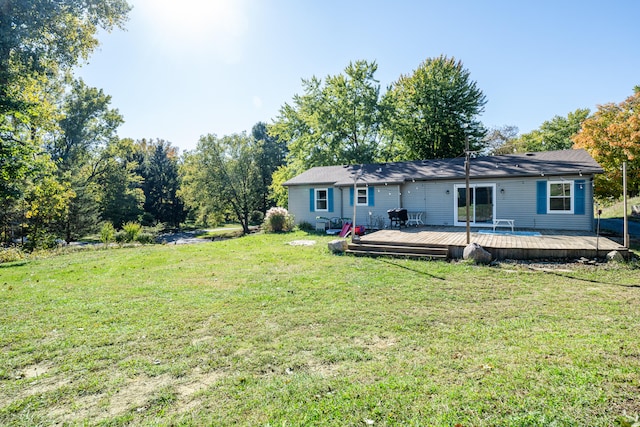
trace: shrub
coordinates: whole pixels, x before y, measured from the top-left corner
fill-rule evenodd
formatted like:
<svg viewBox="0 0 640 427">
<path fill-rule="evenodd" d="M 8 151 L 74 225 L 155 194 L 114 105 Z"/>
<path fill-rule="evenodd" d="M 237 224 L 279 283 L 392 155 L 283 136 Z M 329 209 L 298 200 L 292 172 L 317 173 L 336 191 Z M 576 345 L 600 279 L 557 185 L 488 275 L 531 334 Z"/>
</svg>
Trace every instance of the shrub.
<svg viewBox="0 0 640 427">
<path fill-rule="evenodd" d="M 10 247 L 8 248 L 4 248 L 0 249 L 0 264 L 18 261 L 23 259 L 27 256 L 23 251 L 16 247 Z"/>
<path fill-rule="evenodd" d="M 265 231 L 275 232 L 290 231 L 293 229 L 294 223 L 294 219 L 292 215 L 284 208 L 279 207 L 275 207 L 268 210 L 263 224 L 263 227 Z"/>
<path fill-rule="evenodd" d="M 115 242 L 119 244 L 126 243 L 127 241 L 127 237 L 126 233 L 122 230 L 120 230 L 116 232 L 115 237 Z"/>
<path fill-rule="evenodd" d="M 302 221 L 298 224 L 298 228 L 302 231 L 309 232 L 314 231 L 314 227 L 310 222 L 306 221 Z"/>
<path fill-rule="evenodd" d="M 108 245 L 114 241 L 116 236 L 116 231 L 112 223 L 108 222 L 106 222 L 102 227 L 100 233 L 100 241 L 106 245 Z"/>
<path fill-rule="evenodd" d="M 136 240 L 138 243 L 145 244 L 151 244 L 155 243 L 156 236 L 152 233 L 147 232 L 143 232 L 138 234 Z"/>
<path fill-rule="evenodd" d="M 251 212 L 249 220 L 251 225 L 258 225 L 262 223 L 263 223 L 265 216 L 262 211 L 255 210 Z"/>
<path fill-rule="evenodd" d="M 125 235 L 124 240 L 127 243 L 136 241 L 138 236 L 140 233 L 142 228 L 140 224 L 133 222 L 129 222 L 123 225 L 123 230 Z"/>
</svg>

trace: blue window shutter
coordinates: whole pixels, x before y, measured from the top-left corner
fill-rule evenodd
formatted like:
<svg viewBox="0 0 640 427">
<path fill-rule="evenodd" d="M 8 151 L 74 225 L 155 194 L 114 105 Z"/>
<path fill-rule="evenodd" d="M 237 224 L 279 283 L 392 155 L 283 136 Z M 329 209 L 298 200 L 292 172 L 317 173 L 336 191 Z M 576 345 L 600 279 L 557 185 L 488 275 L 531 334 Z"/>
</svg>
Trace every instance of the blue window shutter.
<svg viewBox="0 0 640 427">
<path fill-rule="evenodd" d="M 586 184 L 585 180 L 575 180 L 574 183 L 574 204 L 575 202 L 574 210 L 574 214 L 579 215 L 585 215 L 585 200 Z"/>
<path fill-rule="evenodd" d="M 329 212 L 333 212 L 334 208 L 333 191 L 333 188 L 328 188 L 328 195 L 327 193 L 328 201 L 328 210 Z"/>
<path fill-rule="evenodd" d="M 375 206 L 374 199 L 374 187 L 368 187 L 368 206 Z"/>
<path fill-rule="evenodd" d="M 547 181 L 537 181 L 537 214 L 546 214 L 547 206 Z"/>
<path fill-rule="evenodd" d="M 353 206 L 354 202 L 354 188 L 352 187 L 350 187 L 350 205 Z"/>
<path fill-rule="evenodd" d="M 310 212 L 314 212 L 315 210 L 315 202 L 314 198 L 315 192 L 314 188 L 310 188 L 309 192 L 310 196 Z"/>
</svg>

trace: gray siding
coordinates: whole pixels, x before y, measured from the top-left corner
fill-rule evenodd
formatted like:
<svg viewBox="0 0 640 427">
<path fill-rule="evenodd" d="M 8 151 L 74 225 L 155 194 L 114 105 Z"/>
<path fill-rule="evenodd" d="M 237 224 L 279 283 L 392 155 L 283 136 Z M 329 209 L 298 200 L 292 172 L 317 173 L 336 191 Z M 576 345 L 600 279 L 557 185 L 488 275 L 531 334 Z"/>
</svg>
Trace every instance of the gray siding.
<svg viewBox="0 0 640 427">
<path fill-rule="evenodd" d="M 593 189 L 591 176 L 566 176 L 562 177 L 513 178 L 471 180 L 471 184 L 495 184 L 496 218 L 514 219 L 516 228 L 578 230 L 593 231 Z M 455 184 L 464 185 L 464 180 L 446 181 L 408 182 L 402 185 L 382 185 L 374 187 L 374 206 L 356 206 L 356 224 L 374 228 L 383 221 L 386 227 L 388 223 L 387 210 L 400 207 L 405 208 L 411 212 L 423 212 L 423 222 L 427 225 L 436 225 L 453 226 L 455 217 Z M 585 215 L 557 213 L 537 214 L 537 182 L 543 180 L 584 180 Z M 353 214 L 353 206 L 350 202 L 350 187 L 334 187 L 334 212 L 310 212 L 309 190 L 313 186 L 289 186 L 289 210 L 294 216 L 297 224 L 305 220 L 315 226 L 316 216 L 351 218 Z M 319 184 L 316 188 L 329 188 Z"/>
<path fill-rule="evenodd" d="M 394 209 L 400 207 L 400 186 L 396 185 L 382 185 L 374 187 L 374 197 L 375 205 L 370 207 L 360 206 L 356 206 L 356 225 L 363 224 L 369 228 L 375 228 L 381 225 L 388 226 L 388 217 L 387 210 Z M 353 217 L 353 206 L 349 205 L 349 192 L 347 189 L 345 193 L 347 197 L 346 204 L 352 212 L 348 217 Z"/>
</svg>

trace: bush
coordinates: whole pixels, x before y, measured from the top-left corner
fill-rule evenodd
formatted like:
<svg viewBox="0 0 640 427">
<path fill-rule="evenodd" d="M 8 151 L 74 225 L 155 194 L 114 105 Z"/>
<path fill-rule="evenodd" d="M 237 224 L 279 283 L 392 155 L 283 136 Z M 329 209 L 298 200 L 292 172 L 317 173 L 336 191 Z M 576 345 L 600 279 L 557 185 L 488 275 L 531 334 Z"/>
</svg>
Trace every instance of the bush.
<svg viewBox="0 0 640 427">
<path fill-rule="evenodd" d="M 117 231 L 115 235 L 115 242 L 119 244 L 122 244 L 127 242 L 127 237 L 126 233 L 122 230 L 118 231 Z"/>
<path fill-rule="evenodd" d="M 7 248 L 0 249 L 0 264 L 18 261 L 23 259 L 27 256 L 23 251 L 16 247 L 11 247 Z"/>
<path fill-rule="evenodd" d="M 106 222 L 102 227 L 100 233 L 100 238 L 101 242 L 107 245 L 115 241 L 116 233 L 116 231 L 112 223 L 108 222 Z"/>
<path fill-rule="evenodd" d="M 310 222 L 306 221 L 303 221 L 298 224 L 298 226 L 299 230 L 303 231 L 308 232 L 314 231 L 314 227 Z"/>
<path fill-rule="evenodd" d="M 155 243 L 156 236 L 152 233 L 147 232 L 143 232 L 139 234 L 138 235 L 136 239 L 137 242 L 143 244 L 151 244 Z"/>
<path fill-rule="evenodd" d="M 275 207 L 268 210 L 263 224 L 263 229 L 266 231 L 273 232 L 292 231 L 294 224 L 294 219 L 292 215 L 284 208 L 279 207 Z"/>
<path fill-rule="evenodd" d="M 126 243 L 128 243 L 136 241 L 138 236 L 140 233 L 142 228 L 140 224 L 133 222 L 129 222 L 123 225 L 123 230 L 125 235 L 124 238 Z"/>
<path fill-rule="evenodd" d="M 251 225 L 258 225 L 263 223 L 265 216 L 261 211 L 255 210 L 251 212 L 250 216 L 249 221 Z"/>
</svg>

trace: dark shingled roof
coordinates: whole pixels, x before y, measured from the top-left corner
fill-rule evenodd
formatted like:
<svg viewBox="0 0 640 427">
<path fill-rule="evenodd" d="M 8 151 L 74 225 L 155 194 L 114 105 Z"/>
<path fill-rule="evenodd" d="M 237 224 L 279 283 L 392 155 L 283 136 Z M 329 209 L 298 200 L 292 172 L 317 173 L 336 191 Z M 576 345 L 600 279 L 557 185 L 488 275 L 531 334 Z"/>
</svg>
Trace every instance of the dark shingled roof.
<svg viewBox="0 0 640 427">
<path fill-rule="evenodd" d="M 464 158 L 449 159 L 421 160 L 416 161 L 348 166 L 336 166 L 314 167 L 287 181 L 283 185 L 287 186 L 324 184 L 338 186 L 354 185 L 354 174 L 364 169 L 357 181 L 372 184 L 400 184 L 407 181 L 421 181 L 465 179 Z M 522 154 L 514 154 L 480 157 L 471 159 L 470 178 L 496 178 L 574 175 L 581 173 L 586 175 L 603 173 L 602 167 L 584 150 L 574 150 L 548 151 Z"/>
</svg>

